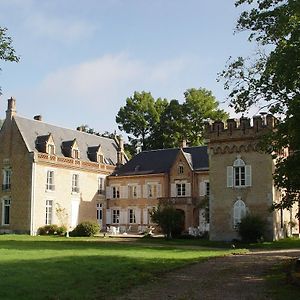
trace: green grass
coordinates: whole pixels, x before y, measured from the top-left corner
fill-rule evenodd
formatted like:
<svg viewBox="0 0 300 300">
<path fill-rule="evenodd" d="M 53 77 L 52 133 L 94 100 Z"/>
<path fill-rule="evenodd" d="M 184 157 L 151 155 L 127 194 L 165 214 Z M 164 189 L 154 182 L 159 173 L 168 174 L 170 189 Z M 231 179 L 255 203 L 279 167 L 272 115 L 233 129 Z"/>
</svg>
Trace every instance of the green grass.
<svg viewBox="0 0 300 300">
<path fill-rule="evenodd" d="M 153 245 L 145 244 L 131 240 L 103 238 L 74 238 L 44 237 L 34 237 L 15 235 L 1 235 L 0 240 L 0 289 L 1 299 L 106 299 L 123 293 L 131 287 L 156 279 L 158 274 L 211 257 L 229 254 L 232 250 L 218 249 L 207 249 L 178 245 L 168 244 L 163 241 L 154 243 Z"/>
<path fill-rule="evenodd" d="M 271 270 L 270 274 L 266 276 L 267 283 L 269 291 L 270 298 L 275 300 L 288 299 L 300 299 L 300 287 L 296 285 L 291 283 L 291 281 L 287 275 L 287 274 L 291 268 L 292 261 L 278 266 L 276 266 Z"/>
</svg>

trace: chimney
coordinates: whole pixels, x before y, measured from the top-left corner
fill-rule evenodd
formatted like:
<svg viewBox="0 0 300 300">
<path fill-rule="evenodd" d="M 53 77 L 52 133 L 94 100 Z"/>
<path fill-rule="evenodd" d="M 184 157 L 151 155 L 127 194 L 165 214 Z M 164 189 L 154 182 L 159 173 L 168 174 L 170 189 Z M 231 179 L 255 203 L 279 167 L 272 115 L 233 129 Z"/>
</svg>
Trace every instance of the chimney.
<svg viewBox="0 0 300 300">
<path fill-rule="evenodd" d="M 117 156 L 117 166 L 123 165 L 124 161 L 124 143 L 123 139 L 121 135 L 120 134 L 117 138 L 118 143 Z"/>
<path fill-rule="evenodd" d="M 12 119 L 16 114 L 16 101 L 12 96 L 9 100 L 8 98 L 8 105 L 6 113 L 6 118 L 12 120 Z"/>
<path fill-rule="evenodd" d="M 36 115 L 36 117 L 35 115 L 33 119 L 38 121 L 42 121 L 42 116 L 40 115 Z"/>
</svg>

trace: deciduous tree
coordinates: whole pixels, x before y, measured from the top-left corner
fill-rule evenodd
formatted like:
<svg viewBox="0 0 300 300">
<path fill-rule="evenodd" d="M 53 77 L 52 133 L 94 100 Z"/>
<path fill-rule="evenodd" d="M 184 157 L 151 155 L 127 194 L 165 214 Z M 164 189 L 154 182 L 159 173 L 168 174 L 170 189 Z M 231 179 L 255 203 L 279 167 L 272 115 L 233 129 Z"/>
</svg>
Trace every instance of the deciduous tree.
<svg viewBox="0 0 300 300">
<path fill-rule="evenodd" d="M 274 177 L 276 186 L 285 193 L 282 202 L 274 206 L 277 208 L 289 208 L 300 198 L 300 108 L 300 0 L 236 0 L 236 6 L 246 5 L 245 11 L 241 14 L 236 27 L 238 31 L 249 31 L 249 41 L 258 43 L 259 49 L 254 57 L 246 58 L 241 57 L 230 61 L 225 71 L 220 74 L 225 80 L 225 88 L 230 90 L 229 96 L 232 105 L 236 111 L 245 111 L 255 104 L 272 113 L 283 115 L 283 119 L 278 125 L 276 130 L 267 137 L 267 141 L 271 141 L 273 148 L 267 147 L 277 159 L 277 163 Z M 291 155 L 287 157 L 277 156 L 281 149 L 288 147 Z"/>
</svg>

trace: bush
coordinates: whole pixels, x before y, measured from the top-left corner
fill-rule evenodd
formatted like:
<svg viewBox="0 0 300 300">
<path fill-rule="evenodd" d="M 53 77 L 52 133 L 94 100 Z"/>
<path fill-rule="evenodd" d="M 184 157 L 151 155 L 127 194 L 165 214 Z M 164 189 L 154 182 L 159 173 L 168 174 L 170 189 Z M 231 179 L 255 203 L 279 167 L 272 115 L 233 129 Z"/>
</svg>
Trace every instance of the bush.
<svg viewBox="0 0 300 300">
<path fill-rule="evenodd" d="M 64 235 L 66 232 L 66 227 L 64 226 L 59 226 L 55 224 L 50 224 L 52 225 L 47 225 L 43 226 L 38 229 L 38 234 L 41 235 Z"/>
<path fill-rule="evenodd" d="M 99 233 L 100 229 L 100 227 L 98 223 L 93 221 L 86 221 L 77 225 L 74 230 L 70 233 L 72 237 L 73 236 L 93 236 L 98 233 Z"/>
<path fill-rule="evenodd" d="M 260 217 L 258 216 L 248 214 L 244 217 L 238 225 L 237 229 L 240 236 L 244 242 L 258 242 L 262 240 L 263 238 L 264 233 L 266 225 L 265 221 Z"/>
</svg>

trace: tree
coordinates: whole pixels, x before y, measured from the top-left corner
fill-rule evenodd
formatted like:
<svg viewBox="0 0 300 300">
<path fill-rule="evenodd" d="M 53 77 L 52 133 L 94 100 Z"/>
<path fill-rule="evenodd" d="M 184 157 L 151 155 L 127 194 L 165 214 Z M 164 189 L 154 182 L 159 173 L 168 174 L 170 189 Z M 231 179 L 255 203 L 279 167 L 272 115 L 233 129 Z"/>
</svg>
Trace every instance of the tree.
<svg viewBox="0 0 300 300">
<path fill-rule="evenodd" d="M 124 131 L 128 134 L 134 135 L 131 138 L 129 135 L 129 140 L 136 138 L 142 143 L 144 149 L 147 149 L 147 139 L 152 131 L 154 127 L 159 120 L 160 110 L 163 105 L 162 101 L 159 99 L 157 104 L 151 94 L 152 93 L 142 92 L 134 92 L 134 96 L 127 98 L 125 107 L 121 107 L 116 117 L 116 121 L 120 130 Z"/>
<path fill-rule="evenodd" d="M 183 220 L 183 216 L 180 211 L 176 210 L 172 205 L 166 205 L 159 205 L 156 209 L 154 208 L 152 212 L 150 214 L 152 221 L 160 226 L 163 232 L 166 236 L 166 237 L 170 239 L 174 233 L 177 233 L 181 231 L 182 227 Z"/>
<path fill-rule="evenodd" d="M 144 150 L 170 148 L 179 146 L 183 140 L 187 140 L 194 146 L 203 144 L 204 121 L 209 118 L 213 120 L 224 119 L 228 115 L 222 110 L 218 109 L 218 103 L 210 91 L 201 88 L 199 89 L 190 89 L 185 92 L 185 102 L 181 105 L 178 100 L 174 99 L 169 102 L 168 100 L 159 98 L 155 101 L 150 93 L 141 93 L 135 92 L 133 97 L 127 98 L 126 105 L 119 110 L 116 120 L 119 125 L 119 129 L 133 136 L 128 137 L 133 147 L 141 142 Z"/>
<path fill-rule="evenodd" d="M 7 28 L 0 27 L 0 60 L 15 62 L 17 62 L 19 61 L 19 57 L 15 54 L 15 51 L 12 45 L 12 41 L 11 37 L 7 36 Z M 0 89 L 0 95 L 2 94 L 1 91 L 1 86 Z M 0 71 L 2 70 L 0 67 Z"/>
<path fill-rule="evenodd" d="M 0 119 L 0 130 L 2 126 L 4 122 L 4 121 Z"/>
<path fill-rule="evenodd" d="M 268 151 L 272 153 L 277 162 L 274 177 L 275 185 L 285 193 L 281 203 L 275 205 L 274 208 L 290 208 L 296 201 L 300 201 L 300 114 L 300 2 L 296 0 L 236 0 L 236 6 L 247 5 L 248 9 L 241 14 L 236 27 L 238 31 L 250 31 L 249 42 L 256 42 L 259 48 L 255 56 L 248 58 L 241 57 L 230 61 L 226 69 L 221 74 L 221 78 L 225 79 L 225 88 L 230 90 L 229 96 L 232 105 L 236 111 L 245 111 L 256 104 L 274 114 L 281 114 L 284 118 L 279 124 L 274 132 L 270 133 L 266 138 L 266 144 L 272 144 L 272 148 L 268 147 Z M 277 154 L 284 148 L 289 148 L 291 154 L 286 158 Z"/>
<path fill-rule="evenodd" d="M 197 89 L 193 88 L 188 90 L 184 93 L 185 99 L 185 103 L 183 104 L 184 116 L 183 120 L 185 128 L 186 134 L 186 138 L 191 146 L 203 145 L 204 140 L 203 133 L 204 127 L 204 123 L 207 119 L 214 120 L 226 120 L 229 116 L 225 111 L 218 108 L 219 104 L 216 99 L 213 95 L 212 92 L 203 88 Z"/>
</svg>

